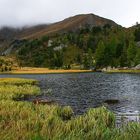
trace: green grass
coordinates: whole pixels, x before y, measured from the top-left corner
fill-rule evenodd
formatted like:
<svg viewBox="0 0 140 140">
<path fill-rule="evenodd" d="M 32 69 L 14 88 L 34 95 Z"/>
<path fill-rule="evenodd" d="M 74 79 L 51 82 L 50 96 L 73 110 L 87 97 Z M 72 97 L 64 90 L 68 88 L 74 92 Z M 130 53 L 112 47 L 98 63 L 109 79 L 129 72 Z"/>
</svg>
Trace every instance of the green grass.
<svg viewBox="0 0 140 140">
<path fill-rule="evenodd" d="M 32 103 L 26 102 L 21 102 L 13 101 L 13 97 L 14 98 L 20 97 L 28 94 L 31 95 L 35 95 L 40 94 L 40 89 L 33 83 L 37 81 L 32 82 L 32 80 L 18 79 L 6 79 L 1 81 L 0 88 L 0 140 L 140 140 L 140 124 L 136 123 L 130 124 L 128 126 L 124 126 L 121 130 L 115 127 L 115 117 L 113 113 L 109 111 L 104 107 L 99 108 L 95 109 L 89 109 L 85 114 L 80 116 L 74 117 L 72 107 L 62 107 L 55 105 L 36 105 Z M 5 84 L 5 80 L 7 84 Z"/>
<path fill-rule="evenodd" d="M 26 84 L 31 85 L 35 85 L 39 82 L 33 79 L 28 79 L 14 78 L 0 78 L 0 85 L 22 85 Z"/>
<path fill-rule="evenodd" d="M 24 97 L 26 95 L 36 95 L 40 93 L 40 89 L 36 86 L 26 85 L 21 86 L 20 84 L 20 86 L 14 85 L 1 85 L 0 88 L 0 99 L 7 99 L 20 98 Z"/>
</svg>

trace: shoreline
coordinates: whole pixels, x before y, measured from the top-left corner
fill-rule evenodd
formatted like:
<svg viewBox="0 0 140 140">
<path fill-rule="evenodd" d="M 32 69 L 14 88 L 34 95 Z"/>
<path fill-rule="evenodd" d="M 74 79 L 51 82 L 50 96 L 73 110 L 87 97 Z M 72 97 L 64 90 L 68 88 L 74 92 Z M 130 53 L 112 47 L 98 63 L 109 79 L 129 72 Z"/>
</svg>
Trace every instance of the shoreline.
<svg viewBox="0 0 140 140">
<path fill-rule="evenodd" d="M 6 72 L 0 72 L 1 76 L 3 74 L 64 74 L 67 73 L 65 74 L 72 73 L 84 73 L 95 72 L 91 70 L 68 70 L 60 69 L 56 70 L 45 68 L 22 68 L 20 69 L 15 70 Z"/>
<path fill-rule="evenodd" d="M 10 71 L 4 72 L 0 72 L 0 75 L 5 74 L 14 74 L 12 75 L 16 74 L 14 75 L 18 74 L 16 75 L 21 74 L 64 74 L 79 73 L 90 73 L 97 72 L 99 71 L 89 70 L 82 70 L 78 69 L 80 70 L 76 69 L 77 70 L 73 69 L 68 70 L 60 69 L 54 69 L 42 68 L 28 67 L 24 67 L 22 68 Z M 115 69 L 117 70 L 113 69 L 115 70 L 100 71 L 98 72 L 109 73 L 107 74 L 112 73 L 126 73 L 130 74 L 128 73 L 132 74 L 135 73 L 133 74 L 138 73 L 139 75 L 140 71 L 140 70 L 128 69 Z"/>
</svg>

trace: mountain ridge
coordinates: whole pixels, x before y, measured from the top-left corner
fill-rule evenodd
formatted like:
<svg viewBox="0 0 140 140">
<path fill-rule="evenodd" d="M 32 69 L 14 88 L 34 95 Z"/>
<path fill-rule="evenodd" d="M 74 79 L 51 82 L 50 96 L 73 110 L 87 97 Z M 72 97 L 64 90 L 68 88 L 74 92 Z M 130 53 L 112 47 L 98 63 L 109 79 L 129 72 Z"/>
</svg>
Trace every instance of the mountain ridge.
<svg viewBox="0 0 140 140">
<path fill-rule="evenodd" d="M 119 25 L 113 21 L 109 19 L 104 18 L 93 14 L 81 14 L 79 15 L 73 16 L 65 19 L 59 22 L 54 23 L 49 25 L 43 29 L 38 32 L 36 32 L 36 33 L 25 36 L 24 35 L 22 36 L 21 34 L 21 38 L 25 39 L 36 38 L 40 37 L 44 35 L 51 35 L 57 33 L 64 33 L 70 31 L 74 32 L 81 28 L 83 28 L 88 25 L 89 26 L 91 27 L 96 26 L 104 26 L 106 24 L 110 24 L 108 25 L 114 26 Z"/>
<path fill-rule="evenodd" d="M 72 31 L 72 32 L 76 31 L 81 28 L 83 28 L 88 25 L 89 26 L 91 27 L 96 26 L 103 26 L 106 24 L 111 24 L 109 25 L 114 26 L 119 25 L 113 21 L 109 19 L 98 16 L 90 13 L 91 14 L 81 14 L 67 18 L 61 21 L 55 23 L 49 24 L 41 24 L 34 26 L 21 28 L 5 27 L 1 29 L 0 30 L 0 38 L 8 40 L 15 39 L 32 39 L 39 38 L 42 36 L 46 35 L 50 35 L 68 32 L 68 31 Z"/>
</svg>

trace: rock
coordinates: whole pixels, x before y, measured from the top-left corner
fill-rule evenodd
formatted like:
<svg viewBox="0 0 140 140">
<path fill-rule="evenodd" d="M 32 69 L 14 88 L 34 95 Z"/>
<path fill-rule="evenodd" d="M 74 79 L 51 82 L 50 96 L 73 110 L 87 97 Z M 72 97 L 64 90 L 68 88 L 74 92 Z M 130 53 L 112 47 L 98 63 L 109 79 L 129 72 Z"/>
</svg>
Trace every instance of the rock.
<svg viewBox="0 0 140 140">
<path fill-rule="evenodd" d="M 53 43 L 52 39 L 51 41 L 50 39 L 48 42 L 48 47 L 51 47 Z"/>
<path fill-rule="evenodd" d="M 137 42 L 136 43 L 137 47 L 140 47 L 140 41 L 139 41 Z"/>
<path fill-rule="evenodd" d="M 140 64 L 135 67 L 136 70 L 140 70 Z"/>
<path fill-rule="evenodd" d="M 104 103 L 111 104 L 118 104 L 119 102 L 119 100 L 115 99 L 111 99 L 109 100 L 105 100 Z"/>
<path fill-rule="evenodd" d="M 111 71 L 112 69 L 111 65 L 110 67 L 109 65 L 107 68 L 107 71 Z"/>
<path fill-rule="evenodd" d="M 51 105 L 56 103 L 52 100 L 51 100 L 43 99 L 45 100 L 41 99 L 36 99 L 32 101 L 34 104 L 39 105 L 39 104 L 44 105 Z"/>
<path fill-rule="evenodd" d="M 106 72 L 107 70 L 107 68 L 103 68 L 102 71 L 102 72 Z"/>
</svg>

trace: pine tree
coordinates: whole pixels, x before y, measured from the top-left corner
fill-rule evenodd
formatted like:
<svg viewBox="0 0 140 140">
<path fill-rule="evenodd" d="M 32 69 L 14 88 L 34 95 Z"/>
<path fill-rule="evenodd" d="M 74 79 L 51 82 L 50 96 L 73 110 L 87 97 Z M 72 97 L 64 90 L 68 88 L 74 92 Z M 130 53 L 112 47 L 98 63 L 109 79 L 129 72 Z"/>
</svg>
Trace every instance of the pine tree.
<svg viewBox="0 0 140 140">
<path fill-rule="evenodd" d="M 140 64 L 140 48 L 138 49 L 137 50 L 136 56 L 134 62 L 135 60 L 135 65 L 136 65 Z"/>
<path fill-rule="evenodd" d="M 85 55 L 83 61 L 83 62 L 84 69 L 89 69 L 90 65 L 88 59 L 88 57 L 89 56 Z"/>
<path fill-rule="evenodd" d="M 134 41 L 130 41 L 129 44 L 127 51 L 127 57 L 129 65 L 129 66 L 133 66 L 134 64 L 134 60 L 136 56 L 136 51 L 137 49 Z"/>
<path fill-rule="evenodd" d="M 92 50 L 90 49 L 88 49 L 88 55 L 89 67 L 93 67 L 93 57 Z"/>
<path fill-rule="evenodd" d="M 105 52 L 105 47 L 104 42 L 100 41 L 98 44 L 98 46 L 95 53 L 95 62 L 97 67 L 101 67 L 105 65 L 104 63 L 105 61 L 105 54 L 104 56 Z"/>
</svg>

